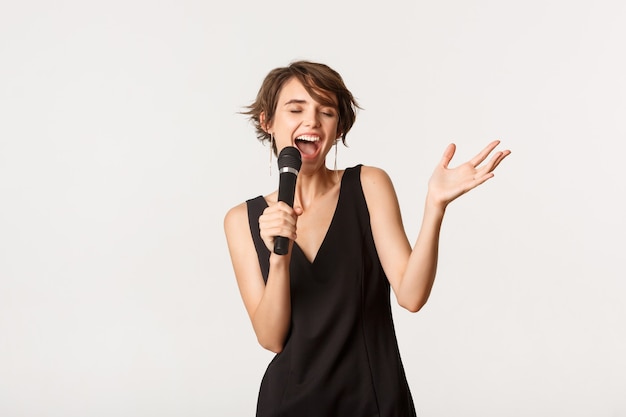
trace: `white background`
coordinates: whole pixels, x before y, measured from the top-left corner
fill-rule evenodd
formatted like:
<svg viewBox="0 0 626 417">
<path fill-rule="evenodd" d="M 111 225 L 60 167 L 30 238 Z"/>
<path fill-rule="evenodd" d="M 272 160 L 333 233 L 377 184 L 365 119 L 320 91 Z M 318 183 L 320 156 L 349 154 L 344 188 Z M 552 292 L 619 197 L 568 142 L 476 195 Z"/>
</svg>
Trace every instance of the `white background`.
<svg viewBox="0 0 626 417">
<path fill-rule="evenodd" d="M 443 228 L 439 275 L 430 301 L 418 315 L 395 309 L 396 328 L 407 375 L 420 416 L 626 416 L 626 297 L 623 151 L 626 135 L 626 3 L 619 1 L 416 1 L 218 2 L 204 1 L 1 1 L 0 23 L 0 416 L 252 416 L 262 375 L 272 355 L 257 344 L 234 279 L 223 233 L 222 218 L 229 207 L 275 188 L 279 177 L 268 173 L 269 150 L 256 141 L 252 127 L 239 111 L 252 101 L 267 71 L 297 59 L 321 60 L 339 71 L 363 107 L 345 148 L 339 147 L 339 167 L 362 163 L 384 168 L 394 180 L 411 242 L 417 235 L 427 180 L 448 142 L 459 145 L 452 165 L 467 160 L 496 137 L 514 152 L 498 169 L 494 179 L 451 205 Z"/>
</svg>

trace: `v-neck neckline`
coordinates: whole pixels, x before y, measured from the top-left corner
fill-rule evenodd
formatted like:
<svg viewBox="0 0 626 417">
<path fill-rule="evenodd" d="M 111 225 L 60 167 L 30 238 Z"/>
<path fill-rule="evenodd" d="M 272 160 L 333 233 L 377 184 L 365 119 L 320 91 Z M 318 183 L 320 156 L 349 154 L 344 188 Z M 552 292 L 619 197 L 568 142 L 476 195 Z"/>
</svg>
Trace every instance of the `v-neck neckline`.
<svg viewBox="0 0 626 417">
<path fill-rule="evenodd" d="M 324 248 L 335 223 L 336 223 L 337 214 L 339 210 L 341 201 L 342 199 L 343 183 L 347 170 L 345 170 L 341 178 L 339 187 L 339 191 L 333 214 L 327 228 L 323 238 L 314 255 L 313 259 L 309 259 L 299 244 L 295 240 L 293 246 L 293 247 L 297 249 L 300 253 L 306 262 L 311 266 L 315 265 L 320 253 Z"/>
<path fill-rule="evenodd" d="M 317 262 L 320 253 L 324 248 L 328 239 L 329 235 L 332 230 L 334 225 L 336 222 L 337 214 L 339 210 L 343 192 L 344 186 L 344 182 L 346 175 L 351 168 L 346 168 L 343 173 L 340 180 L 339 190 L 339 194 L 336 202 L 334 211 L 329 224 L 322 240 L 312 260 L 308 258 L 305 253 L 295 240 L 293 243 L 292 252 L 292 257 L 295 248 L 299 252 L 302 257 L 310 267 L 314 266 Z M 267 201 L 265 201 L 265 202 L 267 206 Z"/>
</svg>

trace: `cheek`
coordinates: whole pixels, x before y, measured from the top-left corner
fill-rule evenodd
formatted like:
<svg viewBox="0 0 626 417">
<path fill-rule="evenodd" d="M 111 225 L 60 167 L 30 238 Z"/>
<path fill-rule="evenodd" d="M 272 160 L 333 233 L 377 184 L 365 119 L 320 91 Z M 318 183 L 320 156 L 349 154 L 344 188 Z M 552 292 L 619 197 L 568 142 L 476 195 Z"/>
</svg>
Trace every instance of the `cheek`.
<svg viewBox="0 0 626 417">
<path fill-rule="evenodd" d="M 288 129 L 293 128 L 293 127 L 298 125 L 299 123 L 299 119 L 295 117 L 291 116 L 286 116 L 281 118 L 281 123 L 280 123 L 283 128 Z"/>
<path fill-rule="evenodd" d="M 335 119 L 328 119 L 323 122 L 325 129 L 332 132 L 337 132 L 338 128 L 338 121 Z"/>
</svg>

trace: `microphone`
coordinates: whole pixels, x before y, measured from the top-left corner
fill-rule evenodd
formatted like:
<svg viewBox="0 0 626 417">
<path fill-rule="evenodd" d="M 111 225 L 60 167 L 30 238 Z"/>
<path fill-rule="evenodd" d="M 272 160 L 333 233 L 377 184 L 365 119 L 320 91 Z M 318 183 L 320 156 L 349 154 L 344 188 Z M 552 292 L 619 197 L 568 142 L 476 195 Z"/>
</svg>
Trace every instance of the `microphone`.
<svg viewBox="0 0 626 417">
<path fill-rule="evenodd" d="M 296 180 L 302 163 L 300 153 L 296 147 L 288 146 L 282 149 L 278 157 L 279 182 L 278 197 L 278 201 L 282 201 L 292 207 L 294 201 Z M 274 253 L 280 255 L 284 255 L 288 253 L 289 243 L 289 239 L 281 236 L 276 236 L 274 242 Z"/>
</svg>

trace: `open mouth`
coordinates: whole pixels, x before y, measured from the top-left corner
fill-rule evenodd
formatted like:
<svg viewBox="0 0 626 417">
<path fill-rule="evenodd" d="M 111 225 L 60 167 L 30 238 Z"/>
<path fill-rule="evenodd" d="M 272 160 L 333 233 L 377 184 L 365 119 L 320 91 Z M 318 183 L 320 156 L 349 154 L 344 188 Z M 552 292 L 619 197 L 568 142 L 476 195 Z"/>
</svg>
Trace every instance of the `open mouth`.
<svg viewBox="0 0 626 417">
<path fill-rule="evenodd" d="M 320 139 L 319 136 L 307 135 L 300 135 L 295 140 L 295 145 L 302 155 L 313 155 L 318 151 Z"/>
</svg>

